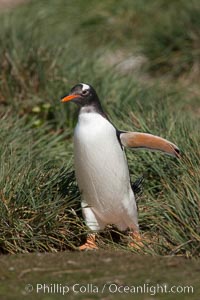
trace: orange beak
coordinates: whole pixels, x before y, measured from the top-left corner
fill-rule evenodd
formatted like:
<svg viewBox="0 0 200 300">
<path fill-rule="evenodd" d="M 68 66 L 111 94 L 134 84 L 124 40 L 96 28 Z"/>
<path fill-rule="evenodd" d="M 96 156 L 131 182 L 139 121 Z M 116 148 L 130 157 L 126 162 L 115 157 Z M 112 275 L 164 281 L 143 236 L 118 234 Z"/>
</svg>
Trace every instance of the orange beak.
<svg viewBox="0 0 200 300">
<path fill-rule="evenodd" d="M 71 95 L 66 96 L 60 100 L 62 101 L 60 102 L 67 102 L 73 100 L 75 98 L 77 98 L 81 96 L 77 94 L 73 94 Z"/>
</svg>

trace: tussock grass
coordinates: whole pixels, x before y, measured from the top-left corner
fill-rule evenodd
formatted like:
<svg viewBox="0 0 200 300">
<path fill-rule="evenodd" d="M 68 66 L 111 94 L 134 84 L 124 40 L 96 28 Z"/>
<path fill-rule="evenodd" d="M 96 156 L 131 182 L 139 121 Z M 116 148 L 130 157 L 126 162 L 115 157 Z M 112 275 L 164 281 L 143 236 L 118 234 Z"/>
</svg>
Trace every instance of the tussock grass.
<svg viewBox="0 0 200 300">
<path fill-rule="evenodd" d="M 120 129 L 153 133 L 164 137 L 179 145 L 183 157 L 179 160 L 158 154 L 126 150 L 132 181 L 144 174 L 144 192 L 139 201 L 139 220 L 141 231 L 145 238 L 145 247 L 138 252 L 142 253 L 168 255 L 198 256 L 200 239 L 199 214 L 200 175 L 199 170 L 199 129 L 198 98 L 193 96 L 188 89 L 169 79 L 167 86 L 151 77 L 150 83 L 146 80 L 137 79 L 134 73 L 122 74 L 104 60 L 107 49 L 114 55 L 116 49 L 134 53 L 143 52 L 149 59 L 148 68 L 162 75 L 186 76 L 198 62 L 198 19 L 198 3 L 194 1 L 164 2 L 125 1 L 121 4 L 116 6 L 113 1 L 76 1 L 76 6 L 69 1 L 33 1 L 1 16 L 0 25 L 0 114 L 1 118 L 0 145 L 0 214 L 1 218 L 0 231 L 0 252 L 7 253 L 42 251 L 57 251 L 67 249 L 76 249 L 88 231 L 81 217 L 80 198 L 73 170 L 72 132 L 76 121 L 76 106 L 59 104 L 59 98 L 68 91 L 72 85 L 78 82 L 89 82 L 95 87 L 107 112 L 115 125 Z M 113 229 L 99 235 L 99 244 L 103 247 L 129 249 L 124 242 L 126 238 Z M 181 4 L 180 19 L 175 18 L 175 11 L 179 9 Z"/>
<path fill-rule="evenodd" d="M 198 1 L 194 0 L 190 2 L 183 0 L 179 1 L 157 1 L 153 1 L 153 4 L 147 5 L 145 13 L 147 18 L 155 21 L 151 22 L 148 22 L 148 26 L 145 31 L 143 40 L 142 42 L 144 54 L 149 58 L 149 66 L 150 70 L 158 74 L 164 74 L 173 77 L 181 77 L 190 78 L 198 82 L 199 69 L 200 65 L 200 5 Z"/>
<path fill-rule="evenodd" d="M 80 214 L 80 200 L 75 181 L 74 173 L 71 169 L 71 151 L 66 149 L 66 134 L 60 134 L 57 132 L 53 132 L 50 126 L 42 126 L 38 129 L 33 127 L 34 123 L 26 123 L 24 118 L 20 120 L 16 118 L 4 117 L 1 121 L 1 144 L 0 193 L 1 200 L 0 205 L 1 224 L 0 229 L 1 233 L 0 242 L 0 246 L 1 252 L 8 252 L 12 253 L 34 251 L 54 251 L 72 248 L 72 244 L 80 243 L 79 236 L 81 232 L 81 222 L 77 214 Z"/>
</svg>

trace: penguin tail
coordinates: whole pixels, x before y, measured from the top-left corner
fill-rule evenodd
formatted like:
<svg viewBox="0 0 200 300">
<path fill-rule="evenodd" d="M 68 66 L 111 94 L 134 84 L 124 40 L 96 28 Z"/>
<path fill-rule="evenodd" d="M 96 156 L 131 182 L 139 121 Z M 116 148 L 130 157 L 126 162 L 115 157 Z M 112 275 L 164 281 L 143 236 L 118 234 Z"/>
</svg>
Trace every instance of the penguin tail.
<svg viewBox="0 0 200 300">
<path fill-rule="evenodd" d="M 131 184 L 132 188 L 133 191 L 137 198 L 140 196 L 141 196 L 142 192 L 143 192 L 143 188 L 144 176 L 140 176 L 142 177 L 139 177 L 136 181 Z"/>
</svg>

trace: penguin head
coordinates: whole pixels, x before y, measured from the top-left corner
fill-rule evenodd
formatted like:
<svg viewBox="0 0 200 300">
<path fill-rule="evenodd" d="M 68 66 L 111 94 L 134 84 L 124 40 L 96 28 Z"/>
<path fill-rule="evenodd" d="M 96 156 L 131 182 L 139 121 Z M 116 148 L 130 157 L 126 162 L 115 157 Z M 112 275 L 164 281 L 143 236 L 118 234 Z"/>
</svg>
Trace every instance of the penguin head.
<svg viewBox="0 0 200 300">
<path fill-rule="evenodd" d="M 84 106 L 88 106 L 98 101 L 99 101 L 98 97 L 95 90 L 94 89 L 91 85 L 82 83 L 79 83 L 72 88 L 69 94 L 66 95 L 61 98 L 61 102 L 66 102 L 71 101 L 77 104 L 82 107 Z"/>
</svg>

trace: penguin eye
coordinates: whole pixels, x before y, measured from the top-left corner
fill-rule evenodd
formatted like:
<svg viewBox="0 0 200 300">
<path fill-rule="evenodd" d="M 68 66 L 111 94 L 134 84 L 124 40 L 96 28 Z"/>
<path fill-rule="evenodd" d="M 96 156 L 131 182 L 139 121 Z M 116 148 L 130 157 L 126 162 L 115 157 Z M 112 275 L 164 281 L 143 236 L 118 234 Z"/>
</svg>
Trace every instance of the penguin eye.
<svg viewBox="0 0 200 300">
<path fill-rule="evenodd" d="M 85 96 L 89 94 L 89 90 L 84 90 L 81 92 L 83 93 L 81 94 Z"/>
</svg>

